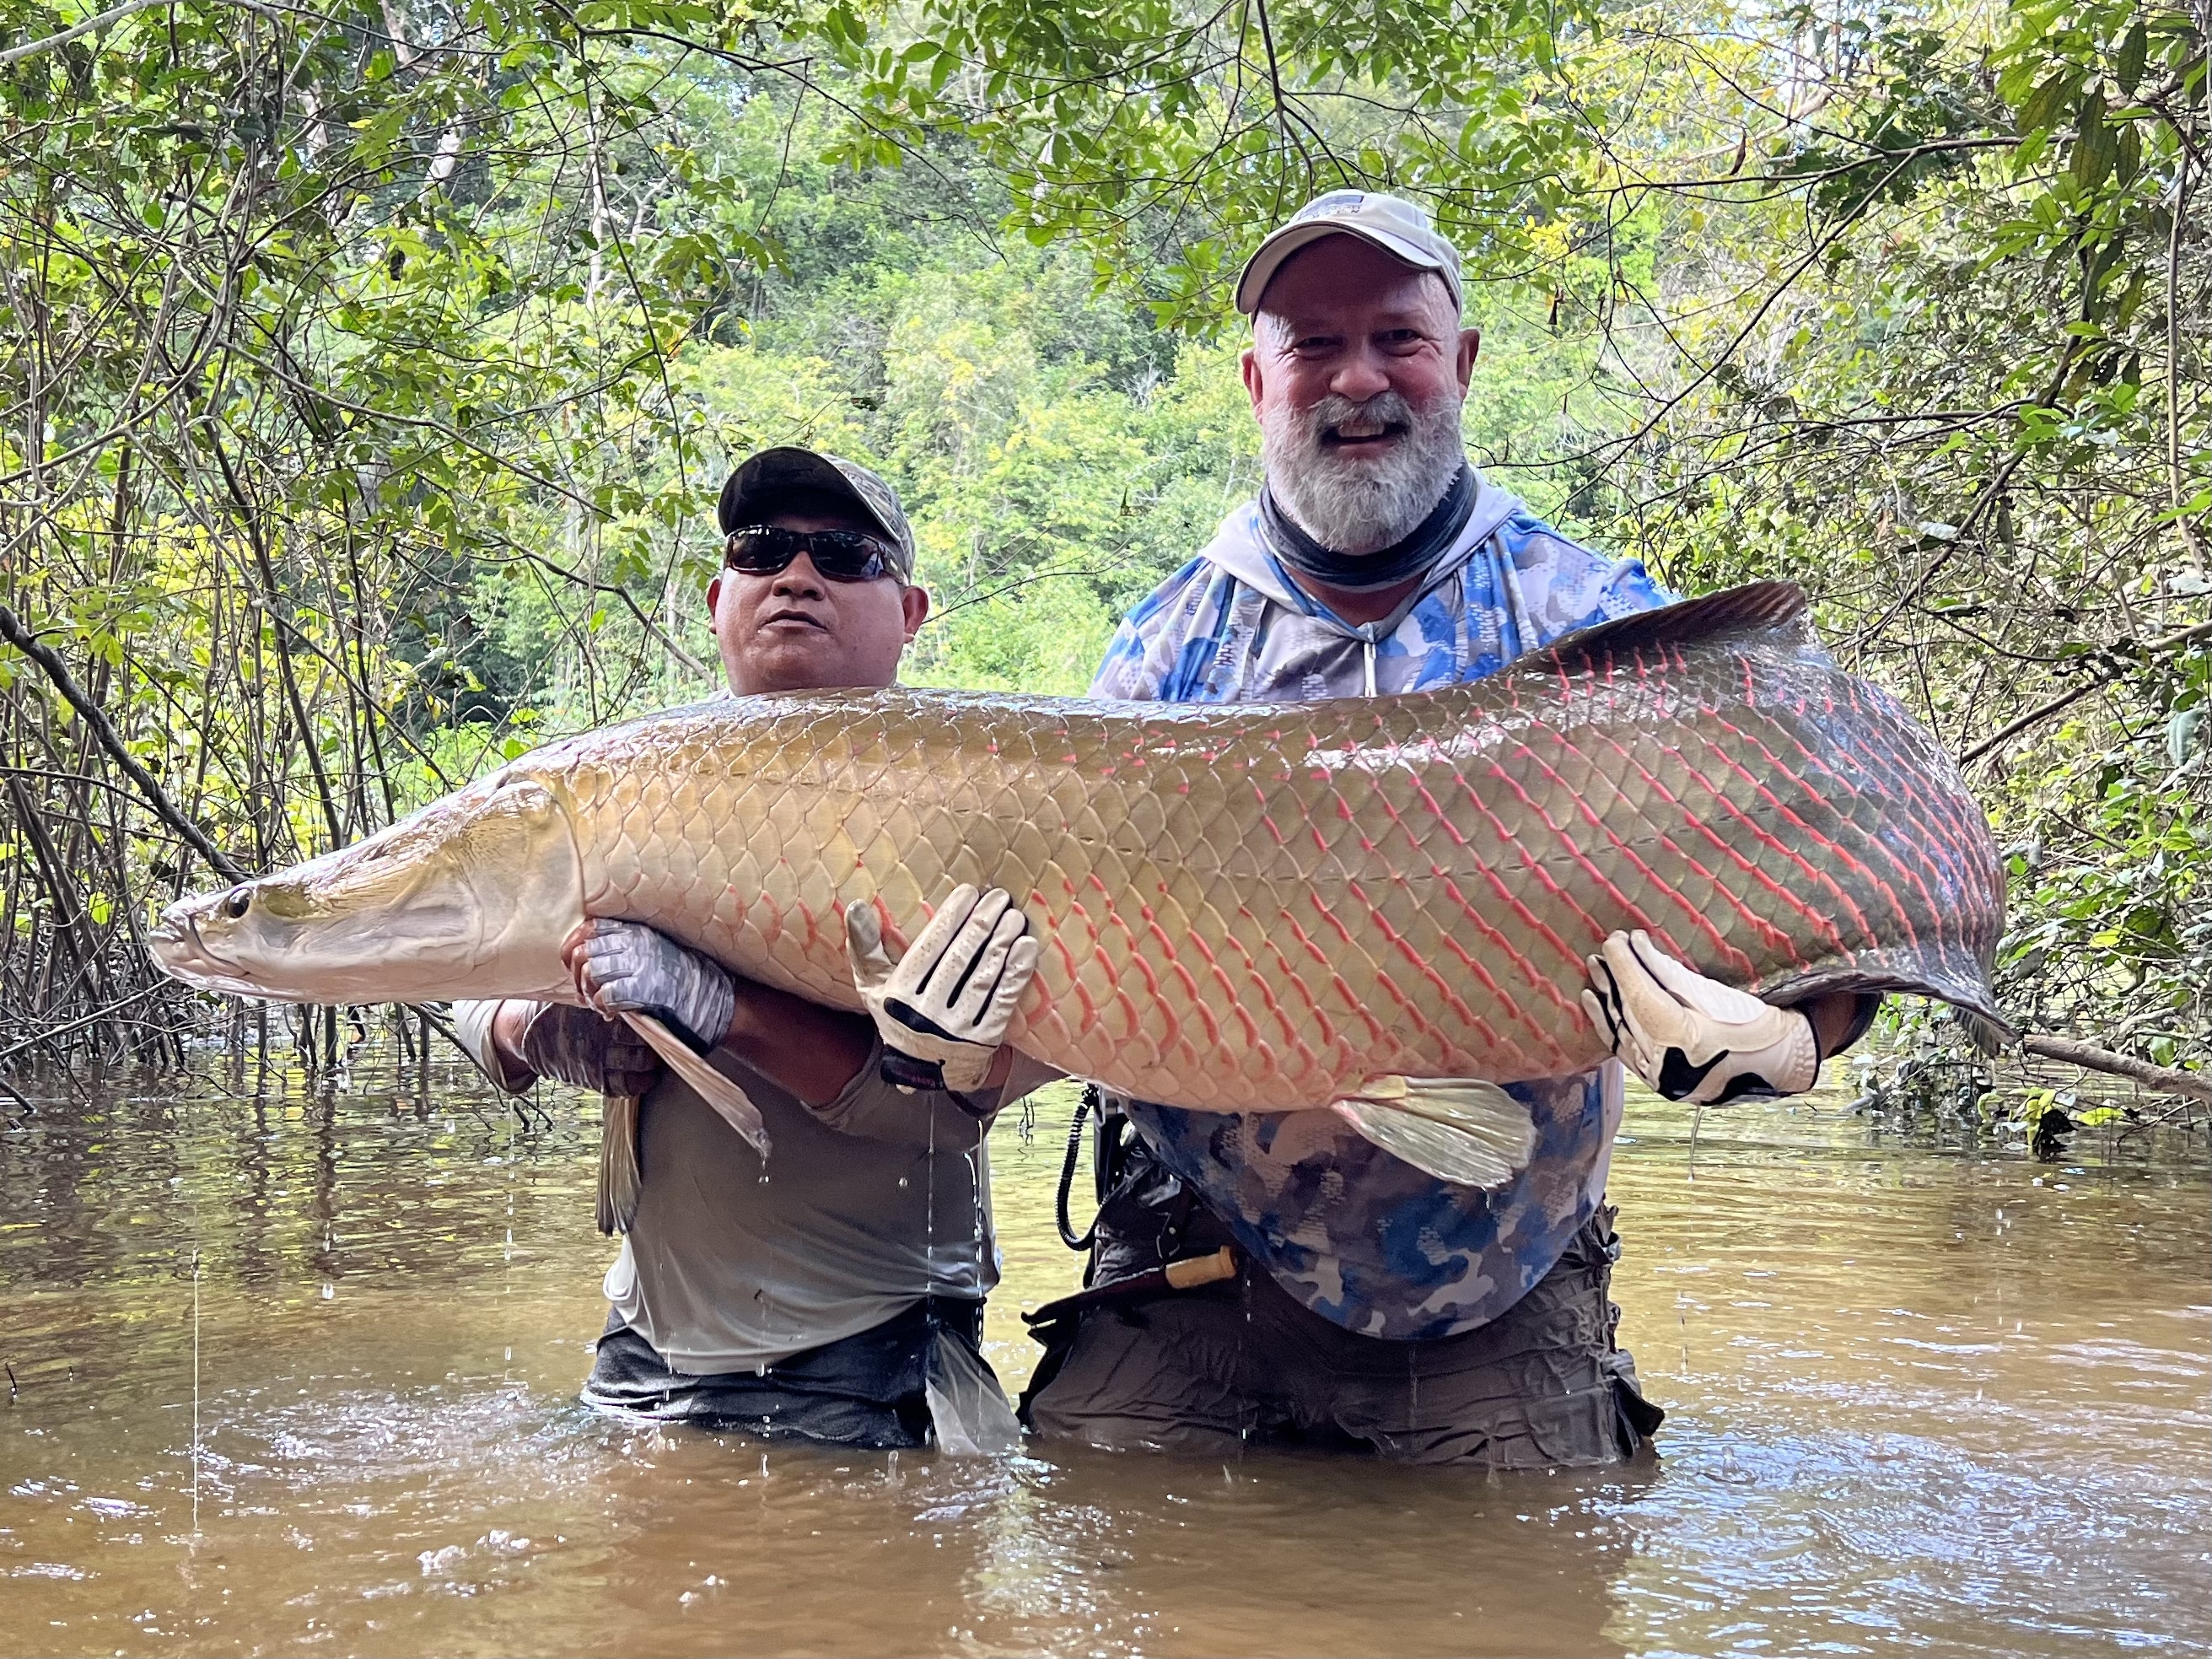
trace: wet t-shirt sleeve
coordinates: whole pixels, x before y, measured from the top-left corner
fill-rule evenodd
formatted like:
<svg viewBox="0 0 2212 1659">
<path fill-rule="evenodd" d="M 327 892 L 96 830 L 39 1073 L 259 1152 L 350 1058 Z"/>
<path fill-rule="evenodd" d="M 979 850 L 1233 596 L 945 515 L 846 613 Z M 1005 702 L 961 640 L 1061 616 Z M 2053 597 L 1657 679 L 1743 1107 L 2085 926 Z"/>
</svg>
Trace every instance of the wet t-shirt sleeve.
<svg viewBox="0 0 2212 1659">
<path fill-rule="evenodd" d="M 1018 1053 L 1006 1085 L 1000 1090 L 982 1091 L 957 1099 L 940 1091 L 905 1091 L 881 1079 L 879 1066 L 883 1048 L 878 1037 L 859 1071 L 833 1101 L 805 1108 L 817 1121 L 842 1134 L 915 1146 L 929 1145 L 933 1131 L 934 1112 L 948 1107 L 969 1117 L 986 1121 L 1003 1108 L 1060 1074 Z"/>
</svg>

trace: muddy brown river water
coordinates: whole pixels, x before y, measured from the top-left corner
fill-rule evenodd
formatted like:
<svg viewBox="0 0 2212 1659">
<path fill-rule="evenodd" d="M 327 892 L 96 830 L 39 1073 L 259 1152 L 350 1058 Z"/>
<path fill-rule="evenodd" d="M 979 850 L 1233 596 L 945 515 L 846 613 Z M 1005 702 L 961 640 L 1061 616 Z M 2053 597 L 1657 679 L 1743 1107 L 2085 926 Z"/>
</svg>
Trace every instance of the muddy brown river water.
<svg viewBox="0 0 2212 1659">
<path fill-rule="evenodd" d="M 1004 1462 L 808 1450 L 607 1422 L 577 1404 L 611 1248 L 591 1227 L 596 1111 L 565 1102 L 527 1130 L 447 1078 L 426 1106 L 386 1066 L 363 1066 L 342 1090 L 239 1097 L 221 1066 L 0 1120 L 0 1650 L 11 1653 L 1889 1653 L 2082 1654 L 2212 1651 L 2212 1194 L 2201 1154 L 2078 1141 L 2069 1161 L 1891 1143 L 1835 1109 L 1745 1108 L 1705 1115 L 1692 1160 L 1686 1113 L 1633 1100 L 1611 1183 L 1626 1249 L 1614 1287 L 1648 1391 L 1671 1413 L 1656 1463 L 1624 1473 L 1486 1477 L 1258 1452 L 1226 1464 L 1037 1448 Z M 993 1305 L 989 1354 L 1012 1388 L 1031 1364 L 1018 1315 L 1075 1281 L 1049 1211 L 1070 1098 L 1056 1095 L 993 1138 L 1006 1281 Z"/>
</svg>

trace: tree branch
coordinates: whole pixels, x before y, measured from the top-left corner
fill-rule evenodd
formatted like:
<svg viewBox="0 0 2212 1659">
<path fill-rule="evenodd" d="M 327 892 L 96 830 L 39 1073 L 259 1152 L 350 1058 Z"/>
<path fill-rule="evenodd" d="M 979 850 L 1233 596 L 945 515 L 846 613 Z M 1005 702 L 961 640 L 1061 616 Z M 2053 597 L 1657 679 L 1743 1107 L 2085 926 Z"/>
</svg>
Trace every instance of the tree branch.
<svg viewBox="0 0 2212 1659">
<path fill-rule="evenodd" d="M 0 51 L 0 68 L 47 51 L 64 46 L 88 33 L 94 33 L 138 12 L 167 3 L 168 0 L 129 0 L 60 32 Z"/>
<path fill-rule="evenodd" d="M 155 777 L 131 755 L 118 732 L 97 704 L 78 686 L 58 654 L 36 637 L 7 606 L 0 605 L 0 636 L 29 657 L 85 721 L 100 746 L 132 781 L 152 810 L 225 878 L 236 883 L 248 878 L 244 870 L 226 855 L 168 797 Z"/>
<path fill-rule="evenodd" d="M 1960 752 L 1960 765 L 1970 763 L 1995 750 L 2029 727 L 2093 692 L 2119 679 L 2124 671 L 2112 667 L 2085 682 L 2057 695 L 2013 720 L 1996 732 Z M 2212 621 L 2180 630 L 2142 647 L 2145 655 L 2162 654 L 2212 637 Z"/>
<path fill-rule="evenodd" d="M 2025 1052 L 2114 1075 L 2122 1076 L 2162 1092 L 2212 1103 L 2212 1078 L 2155 1064 L 2073 1039 L 2046 1036 L 2025 1036 L 2021 1046 Z"/>
</svg>

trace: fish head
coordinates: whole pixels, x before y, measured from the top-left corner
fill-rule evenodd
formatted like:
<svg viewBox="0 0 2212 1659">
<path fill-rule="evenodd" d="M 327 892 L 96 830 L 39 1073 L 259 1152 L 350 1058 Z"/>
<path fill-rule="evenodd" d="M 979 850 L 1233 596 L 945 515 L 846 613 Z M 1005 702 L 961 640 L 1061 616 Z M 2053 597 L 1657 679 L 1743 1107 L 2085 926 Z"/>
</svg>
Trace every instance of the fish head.
<svg viewBox="0 0 2212 1659">
<path fill-rule="evenodd" d="M 575 1000 L 573 983 L 559 957 L 562 943 L 582 918 L 582 871 L 574 834 L 559 798 L 541 781 L 510 770 L 480 781 L 361 842 L 267 877 L 184 899 L 168 908 L 150 936 L 151 949 L 166 973 L 198 988 L 272 1000 L 332 1004 L 536 995 Z"/>
</svg>

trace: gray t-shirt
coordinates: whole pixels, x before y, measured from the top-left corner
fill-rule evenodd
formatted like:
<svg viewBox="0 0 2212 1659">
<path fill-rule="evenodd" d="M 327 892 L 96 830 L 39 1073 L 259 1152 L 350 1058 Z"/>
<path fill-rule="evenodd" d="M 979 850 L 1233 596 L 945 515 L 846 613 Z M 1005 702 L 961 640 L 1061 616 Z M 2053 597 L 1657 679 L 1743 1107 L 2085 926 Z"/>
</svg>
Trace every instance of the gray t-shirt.
<svg viewBox="0 0 2212 1659">
<path fill-rule="evenodd" d="M 642 1103 L 639 1135 L 642 1185 L 637 1212 L 603 1286 L 617 1315 L 680 1373 L 702 1375 L 753 1369 L 876 1327 L 928 1295 L 981 1298 L 998 1283 L 986 1142 L 988 1127 L 940 1091 L 903 1094 L 878 1079 L 876 1050 L 837 1099 L 813 1109 L 724 1049 L 710 1061 L 744 1089 L 762 1112 L 773 1149 L 765 1163 L 688 1085 L 666 1073 Z M 495 1076 L 489 1030 L 495 1002 L 456 1004 L 454 1025 Z M 1054 1074 L 1018 1054 L 1014 1072 L 994 1106 L 1019 1097 Z"/>
</svg>

